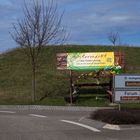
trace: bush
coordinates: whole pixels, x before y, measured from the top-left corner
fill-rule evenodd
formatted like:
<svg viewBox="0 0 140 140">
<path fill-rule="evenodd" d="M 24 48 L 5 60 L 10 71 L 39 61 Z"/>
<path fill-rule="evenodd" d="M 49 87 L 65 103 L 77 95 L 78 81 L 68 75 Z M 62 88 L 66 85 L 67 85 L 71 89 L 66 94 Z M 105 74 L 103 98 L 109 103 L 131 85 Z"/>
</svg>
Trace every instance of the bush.
<svg viewBox="0 0 140 140">
<path fill-rule="evenodd" d="M 124 109 L 120 111 L 115 109 L 116 110 L 110 109 L 106 109 L 108 110 L 98 110 L 94 112 L 91 114 L 91 118 L 97 120 L 108 123 L 113 124 L 140 124 L 140 110 L 136 109 Z"/>
</svg>

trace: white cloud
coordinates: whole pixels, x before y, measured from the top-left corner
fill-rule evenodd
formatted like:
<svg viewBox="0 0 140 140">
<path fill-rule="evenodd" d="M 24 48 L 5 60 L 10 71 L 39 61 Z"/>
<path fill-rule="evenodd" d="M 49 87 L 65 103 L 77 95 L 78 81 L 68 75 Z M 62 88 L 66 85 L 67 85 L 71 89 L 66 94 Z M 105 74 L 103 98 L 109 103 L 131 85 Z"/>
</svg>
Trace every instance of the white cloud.
<svg viewBox="0 0 140 140">
<path fill-rule="evenodd" d="M 73 39 L 76 41 L 79 37 L 82 38 L 89 36 L 86 38 L 98 37 L 102 38 L 111 30 L 117 30 L 122 33 L 125 34 L 130 34 L 134 32 L 136 33 L 136 32 L 140 34 L 140 30 L 138 25 L 140 25 L 140 11 L 139 13 L 140 5 L 140 1 L 134 0 L 129 0 L 125 1 L 119 0 L 108 0 L 104 1 L 98 0 L 93 1 L 87 0 L 86 2 L 78 4 L 77 8 L 76 10 L 76 5 L 74 5 L 74 10 L 73 8 L 68 10 L 68 17 L 66 13 L 65 19 L 70 26 L 69 26 L 72 32 Z M 66 5 L 66 7 L 70 7 L 68 6 Z M 71 5 L 72 7 L 72 2 Z"/>
<path fill-rule="evenodd" d="M 114 16 L 110 18 L 111 21 L 116 22 L 126 22 L 131 18 L 128 16 Z"/>
</svg>

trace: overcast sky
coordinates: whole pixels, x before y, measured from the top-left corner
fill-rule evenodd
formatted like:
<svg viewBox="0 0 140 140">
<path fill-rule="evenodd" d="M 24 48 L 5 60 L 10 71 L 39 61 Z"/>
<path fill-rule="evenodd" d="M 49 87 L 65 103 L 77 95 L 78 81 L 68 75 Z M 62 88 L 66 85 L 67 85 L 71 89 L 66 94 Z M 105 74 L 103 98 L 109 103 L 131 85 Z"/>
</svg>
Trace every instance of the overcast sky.
<svg viewBox="0 0 140 140">
<path fill-rule="evenodd" d="M 108 35 L 111 31 L 119 33 L 120 37 L 120 44 L 126 44 L 134 46 L 140 46 L 140 0 L 55 0 L 58 4 L 60 11 L 64 11 L 63 23 L 67 26 L 67 31 L 70 32 L 70 37 L 67 43 L 70 44 L 84 44 L 97 45 L 95 44 L 104 45 L 112 45 L 108 40 Z M 22 10 L 23 0 L 0 0 L 0 52 L 13 48 L 18 46 L 15 43 L 12 39 L 9 33 L 12 29 L 12 23 L 15 23 L 17 20 L 22 18 Z M 30 2 L 30 0 L 25 1 Z"/>
</svg>

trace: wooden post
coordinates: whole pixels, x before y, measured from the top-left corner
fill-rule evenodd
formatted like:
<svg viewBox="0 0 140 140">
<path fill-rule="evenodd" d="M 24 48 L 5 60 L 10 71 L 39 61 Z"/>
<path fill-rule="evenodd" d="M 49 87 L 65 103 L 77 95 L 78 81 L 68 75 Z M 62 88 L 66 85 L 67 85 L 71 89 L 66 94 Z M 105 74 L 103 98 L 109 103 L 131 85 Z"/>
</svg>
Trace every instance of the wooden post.
<svg viewBox="0 0 140 140">
<path fill-rule="evenodd" d="M 112 85 L 113 81 L 113 77 L 111 75 L 109 85 L 109 90 L 110 90 L 112 94 L 110 94 L 110 99 L 111 103 L 114 103 L 113 94 L 113 89 Z"/>
<path fill-rule="evenodd" d="M 73 94 L 72 96 L 73 89 L 72 82 L 73 84 L 72 77 L 72 70 L 70 70 L 70 76 L 69 74 L 70 78 L 70 103 L 72 106 L 73 100 Z"/>
<path fill-rule="evenodd" d="M 121 111 L 121 104 L 119 102 L 119 111 Z"/>
</svg>

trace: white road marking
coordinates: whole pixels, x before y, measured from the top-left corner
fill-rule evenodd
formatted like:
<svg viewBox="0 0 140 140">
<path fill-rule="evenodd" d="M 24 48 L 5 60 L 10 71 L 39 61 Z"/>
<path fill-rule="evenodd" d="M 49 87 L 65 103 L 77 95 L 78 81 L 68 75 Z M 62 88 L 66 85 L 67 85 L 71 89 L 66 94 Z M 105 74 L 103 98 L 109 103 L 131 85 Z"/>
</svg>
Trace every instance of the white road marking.
<svg viewBox="0 0 140 140">
<path fill-rule="evenodd" d="M 78 120 L 81 121 L 86 118 L 85 117 L 85 116 L 82 117 Z"/>
<path fill-rule="evenodd" d="M 40 115 L 34 114 L 28 114 L 31 116 L 42 118 L 47 118 L 47 116 Z"/>
<path fill-rule="evenodd" d="M 17 112 L 11 111 L 0 111 L 0 113 L 9 113 L 13 114 Z"/>
<path fill-rule="evenodd" d="M 60 120 L 63 122 L 72 124 L 80 126 L 88 129 L 95 132 L 101 132 L 101 131 L 97 129 L 87 125 L 79 123 L 73 121 L 65 120 Z"/>
<path fill-rule="evenodd" d="M 116 130 L 120 130 L 120 129 L 119 125 L 115 125 L 107 124 L 104 126 L 102 127 L 106 129 Z"/>
</svg>

